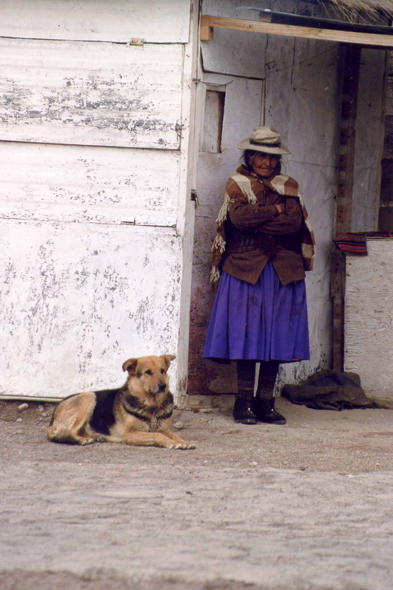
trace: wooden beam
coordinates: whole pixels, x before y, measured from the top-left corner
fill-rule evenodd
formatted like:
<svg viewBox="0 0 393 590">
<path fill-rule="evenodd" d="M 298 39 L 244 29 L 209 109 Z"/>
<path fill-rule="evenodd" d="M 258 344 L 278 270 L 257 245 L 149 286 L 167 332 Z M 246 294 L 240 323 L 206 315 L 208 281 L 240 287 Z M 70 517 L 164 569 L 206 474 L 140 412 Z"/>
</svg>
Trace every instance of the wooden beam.
<svg viewBox="0 0 393 590">
<path fill-rule="evenodd" d="M 350 46 L 341 46 L 339 58 L 343 68 L 342 77 L 341 118 L 340 124 L 338 176 L 337 206 L 336 213 L 336 236 L 351 231 L 352 205 L 352 199 L 354 176 L 355 154 L 355 130 L 357 111 L 357 100 L 359 79 L 361 48 L 349 45 Z"/>
<path fill-rule="evenodd" d="M 214 28 L 213 27 L 201 25 L 200 30 L 200 40 L 203 41 L 212 41 L 213 39 Z"/>
<path fill-rule="evenodd" d="M 332 369 L 341 373 L 344 369 L 344 330 L 345 308 L 345 275 L 346 263 L 345 254 L 336 247 L 333 253 L 331 272 L 331 294 L 333 301 L 333 332 L 332 355 Z"/>
<path fill-rule="evenodd" d="M 335 232 L 337 236 L 351 231 L 352 207 L 355 157 L 355 126 L 356 122 L 361 50 L 360 46 L 350 45 L 341 45 L 339 58 L 342 69 L 342 87 L 340 133 L 339 144 L 338 183 Z M 346 264 L 345 254 L 336 247 L 333 256 L 331 274 L 331 280 L 333 303 L 333 369 L 340 372 L 344 370 L 345 323 L 345 286 Z"/>
<path fill-rule="evenodd" d="M 201 40 L 211 40 L 206 38 L 206 28 L 220 28 L 245 31 L 284 36 L 314 39 L 366 46 L 374 48 L 393 49 L 393 35 L 365 33 L 337 30 L 288 25 L 239 19 L 203 15 L 201 18 Z M 212 39 L 212 33 L 209 34 Z"/>
</svg>

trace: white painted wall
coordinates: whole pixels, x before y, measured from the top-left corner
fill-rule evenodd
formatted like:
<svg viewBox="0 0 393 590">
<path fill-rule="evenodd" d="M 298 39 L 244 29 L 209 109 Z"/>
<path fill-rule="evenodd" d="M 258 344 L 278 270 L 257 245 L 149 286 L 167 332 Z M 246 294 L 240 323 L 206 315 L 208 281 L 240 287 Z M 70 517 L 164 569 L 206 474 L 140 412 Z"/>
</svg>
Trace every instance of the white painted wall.
<svg viewBox="0 0 393 590">
<path fill-rule="evenodd" d="M 180 181 L 180 152 L 169 150 L 111 149 L 99 147 L 9 142 L 1 142 L 0 174 L 2 186 L 0 194 L 0 209 L 3 218 L 37 221 L 83 222 L 117 224 L 124 222 L 131 222 L 137 225 L 176 226 L 178 213 L 178 193 Z"/>
<path fill-rule="evenodd" d="M 155 45 L 146 45 L 142 47 L 131 47 L 125 44 L 14 39 L 0 39 L 1 66 L 0 71 L 0 140 L 78 145 L 149 148 L 160 149 L 179 149 L 179 136 L 176 126 L 180 124 L 182 91 L 183 51 L 181 44 Z"/>
<path fill-rule="evenodd" d="M 284 382 L 295 382 L 303 379 L 318 368 L 329 366 L 331 353 L 330 256 L 333 246 L 335 215 L 335 196 L 337 188 L 337 172 L 339 116 L 340 112 L 338 82 L 338 46 L 332 43 L 269 36 L 267 57 L 269 64 L 266 80 L 266 123 L 277 128 L 292 153 L 283 158 L 283 170 L 299 182 L 314 231 L 317 244 L 317 254 L 313 272 L 307 273 L 306 282 L 308 305 L 311 357 L 310 361 L 281 366 L 278 383 L 279 388 Z"/>
<path fill-rule="evenodd" d="M 213 41 L 201 43 L 201 54 L 204 71 L 209 72 L 261 79 L 265 77 L 265 62 L 266 40 L 258 33 L 215 28 Z M 259 17 L 258 12 L 238 9 L 245 5 L 238 0 L 203 0 L 202 10 L 204 15 L 217 16 L 224 16 L 228 18 L 241 18 L 258 21 Z"/>
<path fill-rule="evenodd" d="M 0 269 L 1 299 L 4 305 L 0 306 L 1 378 L 1 393 L 8 395 L 22 395 L 57 398 L 79 391 L 121 385 L 125 379 L 120 368 L 127 358 L 167 352 L 176 353 L 180 310 L 181 243 L 174 229 L 149 228 L 87 223 L 32 222 L 1 220 L 0 225 L 0 249 L 3 257 Z"/>
<path fill-rule="evenodd" d="M 393 263 L 392 241 L 388 239 L 367 240 L 368 256 L 347 256 L 346 267 L 345 326 L 345 370 L 358 373 L 361 378 L 361 384 L 367 396 L 384 405 L 393 406 L 393 309 L 391 293 L 392 289 Z"/>
<path fill-rule="evenodd" d="M 381 166 L 384 138 L 384 92 L 386 61 L 386 51 L 363 48 L 361 55 L 356 128 L 356 146 L 353 197 L 351 232 L 374 231 L 378 229 L 378 215 L 380 195 Z"/>
<path fill-rule="evenodd" d="M 187 43 L 189 39 L 190 0 L 146 0 L 142 2 L 138 0 L 73 0 L 71 3 L 63 0 L 4 0 L 0 3 L 0 19 L 2 35 L 9 37 L 43 39 L 56 39 L 127 43 L 134 38 L 142 39 L 148 43 Z"/>
<path fill-rule="evenodd" d="M 101 2 L 76 0 L 71 11 L 67 0 L 34 0 L 28 4 L 10 0 L 0 4 L 1 61 L 0 76 L 0 139 L 2 152 L 0 189 L 1 281 L 0 396 L 59 398 L 81 390 L 119 385 L 125 380 L 120 367 L 129 356 L 182 352 L 179 367 L 173 362 L 170 373 L 173 392 L 180 394 L 179 383 L 185 388 L 181 317 L 188 315 L 184 266 L 190 253 L 186 252 L 192 227 L 186 221 L 190 190 L 189 157 L 193 63 L 196 21 L 190 21 L 190 0 Z M 130 47 L 128 35 L 146 40 L 142 47 Z"/>
</svg>

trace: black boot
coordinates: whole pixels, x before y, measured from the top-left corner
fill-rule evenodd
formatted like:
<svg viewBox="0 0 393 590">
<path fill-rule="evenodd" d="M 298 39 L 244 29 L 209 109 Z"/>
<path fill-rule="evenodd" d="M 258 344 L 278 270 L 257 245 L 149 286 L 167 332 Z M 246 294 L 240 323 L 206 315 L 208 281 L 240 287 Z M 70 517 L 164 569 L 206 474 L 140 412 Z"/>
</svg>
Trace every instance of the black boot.
<svg viewBox="0 0 393 590">
<path fill-rule="evenodd" d="M 235 421 L 244 424 L 252 425 L 257 423 L 257 419 L 254 408 L 255 404 L 254 399 L 250 400 L 245 399 L 240 397 L 236 397 L 236 398 L 233 410 L 233 417 Z"/>
<path fill-rule="evenodd" d="M 255 361 L 243 360 L 239 360 L 237 363 L 238 385 L 238 396 L 235 401 L 233 412 L 233 417 L 235 421 L 244 424 L 256 424 L 257 422 L 254 406 L 254 396 L 253 398 L 255 375 L 255 369 L 256 365 Z"/>
<path fill-rule="evenodd" d="M 273 424 L 282 425 L 286 424 L 286 420 L 284 416 L 283 416 L 275 410 L 275 398 L 267 399 L 260 398 L 256 398 L 255 403 L 255 410 L 256 416 L 258 421 Z"/>
<path fill-rule="evenodd" d="M 279 368 L 279 361 L 262 361 L 260 365 L 260 370 L 255 407 L 255 411 L 258 421 L 273 424 L 286 424 L 286 419 L 274 409 L 275 399 L 273 395 L 275 383 Z"/>
</svg>

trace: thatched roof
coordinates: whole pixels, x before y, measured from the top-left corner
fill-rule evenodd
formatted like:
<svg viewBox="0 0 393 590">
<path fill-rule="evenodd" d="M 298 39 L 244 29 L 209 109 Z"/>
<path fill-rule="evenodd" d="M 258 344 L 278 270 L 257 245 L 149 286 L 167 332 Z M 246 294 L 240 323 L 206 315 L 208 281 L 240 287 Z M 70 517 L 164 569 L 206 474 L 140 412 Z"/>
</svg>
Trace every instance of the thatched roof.
<svg viewBox="0 0 393 590">
<path fill-rule="evenodd" d="M 326 10 L 328 4 L 334 7 L 337 11 L 342 13 L 353 20 L 358 16 L 364 16 L 380 21 L 384 16 L 393 17 L 393 0 L 318 0 L 318 3 L 323 4 Z"/>
</svg>

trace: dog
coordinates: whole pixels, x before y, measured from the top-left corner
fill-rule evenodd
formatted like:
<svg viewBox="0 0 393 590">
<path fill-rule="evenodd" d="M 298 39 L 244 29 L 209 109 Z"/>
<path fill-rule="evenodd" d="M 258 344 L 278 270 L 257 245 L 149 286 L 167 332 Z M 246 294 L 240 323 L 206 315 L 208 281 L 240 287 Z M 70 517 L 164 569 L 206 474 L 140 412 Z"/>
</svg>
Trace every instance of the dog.
<svg viewBox="0 0 393 590">
<path fill-rule="evenodd" d="M 195 449 L 195 444 L 184 440 L 170 430 L 173 416 L 174 400 L 169 390 L 168 370 L 171 361 L 177 357 L 171 355 L 131 358 L 125 361 L 122 367 L 128 374 L 127 382 L 121 388 L 92 392 L 85 392 L 72 395 L 61 401 L 55 408 L 48 430 L 48 439 L 52 442 L 86 445 L 96 442 L 114 442 L 140 446 L 156 446 L 171 449 Z"/>
</svg>

